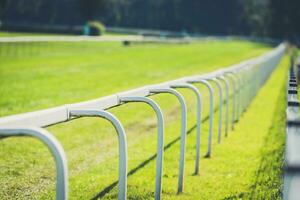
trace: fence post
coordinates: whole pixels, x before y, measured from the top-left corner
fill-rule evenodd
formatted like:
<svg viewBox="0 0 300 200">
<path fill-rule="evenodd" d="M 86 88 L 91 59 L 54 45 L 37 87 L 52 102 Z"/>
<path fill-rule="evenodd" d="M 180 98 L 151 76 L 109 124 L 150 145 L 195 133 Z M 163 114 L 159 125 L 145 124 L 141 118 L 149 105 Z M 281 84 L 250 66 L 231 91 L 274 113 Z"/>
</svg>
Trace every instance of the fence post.
<svg viewBox="0 0 300 200">
<path fill-rule="evenodd" d="M 240 102 L 241 98 L 240 100 L 241 92 L 241 85 L 239 77 L 236 73 L 237 72 L 228 72 L 228 76 L 229 75 L 233 78 L 235 79 L 235 85 L 236 87 L 235 94 L 236 92 L 235 96 L 236 102 L 235 100 L 236 106 L 236 110 L 235 108 L 236 113 L 235 122 L 238 122 L 239 121 L 240 113 Z"/>
<path fill-rule="evenodd" d="M 187 109 L 186 104 L 184 98 L 180 93 L 173 89 L 169 88 L 164 88 L 166 89 L 150 89 L 150 93 L 154 93 L 156 94 L 163 93 L 167 93 L 172 94 L 175 96 L 176 96 L 180 103 L 182 111 L 181 114 L 181 123 L 180 150 L 179 170 L 178 185 L 178 193 L 182 193 L 183 191 L 184 168 L 185 162 L 186 141 L 187 125 Z"/>
<path fill-rule="evenodd" d="M 235 118 L 236 100 L 236 96 L 237 88 L 236 81 L 233 75 L 229 73 L 226 73 L 223 75 L 229 77 L 232 83 L 232 109 L 231 124 L 231 130 L 235 129 L 234 128 Z"/>
<path fill-rule="evenodd" d="M 227 79 L 222 75 L 223 76 L 216 77 L 221 80 L 225 83 L 225 88 L 226 104 L 225 119 L 225 134 L 226 138 L 228 136 L 229 120 L 229 83 Z"/>
<path fill-rule="evenodd" d="M 157 117 L 158 134 L 157 139 L 157 152 L 156 171 L 156 175 L 155 194 L 155 198 L 156 200 L 160 200 L 161 199 L 162 185 L 163 162 L 164 142 L 164 120 L 162 111 L 158 105 L 158 104 L 153 101 L 152 99 L 145 97 L 119 97 L 119 101 L 122 103 L 135 102 L 142 102 L 147 104 L 151 106 L 155 112 Z"/>
<path fill-rule="evenodd" d="M 197 126 L 196 133 L 196 149 L 195 168 L 195 175 L 198 175 L 199 173 L 200 157 L 200 153 L 201 135 L 201 119 L 202 105 L 201 94 L 198 89 L 198 88 L 193 85 L 188 83 L 183 83 L 185 84 L 180 84 L 172 85 L 171 88 L 185 88 L 190 89 L 195 93 L 196 97 L 197 104 L 196 113 L 197 118 L 196 121 L 196 128 Z"/>
<path fill-rule="evenodd" d="M 221 143 L 222 127 L 222 115 L 223 99 L 223 91 L 222 86 L 220 82 L 217 78 L 209 78 L 211 79 L 207 79 L 207 80 L 215 82 L 219 90 L 219 114 L 218 131 L 218 143 Z"/>
<path fill-rule="evenodd" d="M 111 122 L 115 129 L 118 135 L 119 145 L 119 188 L 118 199 L 120 200 L 124 200 L 126 199 L 127 189 L 127 144 L 125 131 L 122 125 L 118 119 L 115 116 L 108 112 L 103 110 L 89 109 L 84 109 L 80 110 L 72 109 L 74 110 L 69 110 L 69 117 L 100 117 L 106 119 Z"/>
<path fill-rule="evenodd" d="M 56 139 L 56 138 L 47 131 L 44 129 L 33 127 L 8 127 L 10 128 L 1 127 L 0 130 L 0 139 L 2 138 L 9 137 L 13 137 L 28 136 L 33 137 L 43 142 L 48 148 L 53 156 L 55 160 L 56 168 L 56 199 L 59 200 L 67 200 L 68 198 L 68 179 L 67 162 L 66 158 L 65 153 L 61 145 Z"/>
<path fill-rule="evenodd" d="M 238 122 L 243 112 L 242 106 L 243 102 L 242 103 L 243 93 L 244 86 L 243 84 L 243 80 L 241 76 L 241 72 L 239 71 L 234 73 L 236 74 L 236 75 L 238 79 L 239 84 L 238 101 Z"/>
<path fill-rule="evenodd" d="M 287 104 L 288 106 L 286 112 L 287 116 L 286 133 L 286 140 L 285 163 L 284 183 L 283 198 L 285 200 L 295 200 L 300 198 L 299 192 L 300 182 L 300 158 L 299 153 L 300 137 L 299 133 L 300 127 L 299 102 L 297 96 L 297 83 L 295 79 L 295 75 L 291 67 L 290 71 L 287 84 Z"/>
<path fill-rule="evenodd" d="M 201 79 L 197 79 L 199 80 L 191 80 L 187 82 L 192 84 L 199 83 L 204 85 L 208 88 L 210 97 L 210 102 L 209 125 L 208 143 L 208 148 L 207 152 L 205 156 L 206 158 L 210 158 L 212 153 L 212 138 L 213 124 L 214 106 L 214 91 L 212 86 L 208 81 Z"/>
</svg>

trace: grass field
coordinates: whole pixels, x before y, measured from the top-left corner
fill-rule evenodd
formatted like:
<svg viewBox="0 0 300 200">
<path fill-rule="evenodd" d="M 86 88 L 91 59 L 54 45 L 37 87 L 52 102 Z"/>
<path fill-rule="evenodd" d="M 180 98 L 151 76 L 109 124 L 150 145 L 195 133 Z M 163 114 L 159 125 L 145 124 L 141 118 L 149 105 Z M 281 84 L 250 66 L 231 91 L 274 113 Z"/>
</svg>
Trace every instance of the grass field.
<svg viewBox="0 0 300 200">
<path fill-rule="evenodd" d="M 22 32 L 18 32 L 4 31 L 0 31 L 0 37 L 9 37 L 24 36 L 56 36 L 60 34 L 43 33 L 36 33 Z"/>
<path fill-rule="evenodd" d="M 0 116 L 39 109 L 94 98 L 111 94 L 128 89 L 134 88 L 148 84 L 158 83 L 187 75 L 211 71 L 223 66 L 234 64 L 244 59 L 259 55 L 269 49 L 268 47 L 258 44 L 248 42 L 232 41 L 225 41 L 221 42 L 205 42 L 187 45 L 139 45 L 128 47 L 124 47 L 119 43 L 78 43 L 74 44 L 66 43 L 48 43 L 10 44 L 2 45 L 0 51 L 0 73 L 1 77 L 0 82 L 0 88 L 1 94 L 6 97 L 0 99 Z"/>
<path fill-rule="evenodd" d="M 0 31 L 0 37 L 8 37 L 25 36 L 63 36 L 61 35 L 66 36 L 66 35 L 75 36 L 71 34 L 57 34 L 51 33 L 53 34 L 49 33 L 37 33 L 21 32 L 16 32 L 4 31 Z M 114 35 L 118 36 L 123 35 L 128 35 L 126 34 L 110 32 L 105 32 L 105 35 Z"/>
<path fill-rule="evenodd" d="M 98 97 L 148 84 L 156 83 L 184 76 L 211 71 L 263 53 L 270 48 L 260 44 L 237 41 L 215 41 L 184 45 L 141 45 L 125 47 L 118 43 L 79 43 L 71 45 L 67 43 L 38 43 L 34 45 L 21 45 L 1 46 L 0 81 L 0 116 L 39 109 Z M 164 111 L 166 122 L 165 144 L 168 145 L 165 155 L 163 186 L 163 199 L 232 199 L 258 197 L 257 199 L 277 199 L 280 194 L 280 169 L 282 162 L 284 120 L 283 88 L 286 75 L 287 58 L 286 58 L 256 98 L 235 129 L 221 145 L 217 145 L 214 139 L 213 159 L 201 159 L 200 176 L 192 176 L 195 153 L 195 131 L 191 130 L 188 138 L 187 147 L 185 191 L 181 196 L 176 195 L 179 149 L 179 105 L 175 98 L 165 95 L 158 95 L 153 97 L 160 105 Z M 81 119 L 48 128 L 59 140 L 66 150 L 70 173 L 70 199 L 89 199 L 99 197 L 106 199 L 117 198 L 117 188 L 113 187 L 108 193 L 104 192 L 105 188 L 114 184 L 117 179 L 118 156 L 117 151 L 117 138 L 111 125 L 100 119 Z M 0 195 L 1 199 L 32 198 L 52 199 L 54 194 L 54 167 L 48 151 L 37 141 L 27 138 L 18 139 L 10 138 L 0 141 Z M 151 199 L 154 194 L 156 131 L 156 123 L 152 110 L 145 105 L 137 104 L 128 104 L 111 110 L 123 123 L 127 132 L 129 161 L 128 199 Z M 189 112 L 189 129 L 195 125 L 195 103 L 193 94 L 181 89 L 187 101 Z M 201 152 L 206 151 L 207 123 L 203 127 L 203 132 Z M 207 91 L 200 87 L 204 97 L 205 116 L 207 112 Z M 214 135 L 216 136 L 216 125 Z"/>
</svg>

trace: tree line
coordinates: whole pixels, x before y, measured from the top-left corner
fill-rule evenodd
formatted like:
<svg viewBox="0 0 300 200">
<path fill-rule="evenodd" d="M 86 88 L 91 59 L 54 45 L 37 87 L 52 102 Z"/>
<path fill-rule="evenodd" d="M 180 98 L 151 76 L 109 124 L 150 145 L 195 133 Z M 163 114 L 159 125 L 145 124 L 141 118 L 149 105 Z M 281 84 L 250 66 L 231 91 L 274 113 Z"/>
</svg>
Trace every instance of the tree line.
<svg viewBox="0 0 300 200">
<path fill-rule="evenodd" d="M 221 34 L 248 35 L 265 36 L 277 38 L 290 38 L 294 39 L 298 37 L 300 32 L 300 26 L 297 24 L 300 19 L 300 1 L 298 0 L 0 0 L 0 20 L 18 23 L 47 24 L 64 25 L 81 25 L 90 20 L 99 20 L 108 26 L 130 27 L 137 28 L 166 30 L 175 31 L 194 32 L 206 34 Z"/>
</svg>

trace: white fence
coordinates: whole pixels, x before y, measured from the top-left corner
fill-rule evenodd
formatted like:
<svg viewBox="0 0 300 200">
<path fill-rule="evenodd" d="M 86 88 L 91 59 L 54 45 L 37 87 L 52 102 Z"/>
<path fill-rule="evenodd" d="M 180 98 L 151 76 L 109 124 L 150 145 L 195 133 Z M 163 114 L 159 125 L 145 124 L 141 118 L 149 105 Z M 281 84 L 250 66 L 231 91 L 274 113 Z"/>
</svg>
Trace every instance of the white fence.
<svg viewBox="0 0 300 200">
<path fill-rule="evenodd" d="M 285 164 L 284 188 L 283 199 L 286 200 L 296 200 L 300 199 L 300 194 L 299 190 L 300 186 L 300 131 L 299 133 L 300 124 L 299 103 L 298 99 L 297 82 L 294 70 L 293 61 L 292 63 L 287 84 L 287 108 L 286 113 L 287 117 L 286 132 L 286 141 Z"/>
<path fill-rule="evenodd" d="M 241 114 L 247 107 L 257 92 L 267 79 L 277 65 L 285 50 L 285 46 L 283 43 L 271 51 L 259 57 L 245 61 L 236 65 L 207 74 L 185 77 L 175 80 L 155 85 L 151 85 L 101 98 L 79 103 L 65 105 L 49 109 L 5 117 L 0 118 L 0 137 L 25 136 L 29 136 L 34 137 L 42 141 L 50 150 L 55 158 L 57 175 L 56 194 L 57 199 L 68 199 L 68 174 L 66 157 L 63 148 L 55 138 L 43 128 L 56 124 L 61 123 L 75 119 L 79 117 L 98 117 L 106 119 L 112 123 L 116 130 L 119 142 L 119 190 L 118 199 L 126 199 L 127 185 L 127 149 L 126 134 L 121 122 L 113 115 L 108 110 L 113 107 L 120 106 L 126 103 L 137 102 L 144 102 L 153 108 L 156 113 L 157 119 L 157 130 L 158 138 L 157 149 L 156 172 L 155 199 L 161 199 L 164 147 L 164 123 L 163 114 L 158 104 L 149 97 L 156 94 L 163 93 L 167 93 L 176 96 L 180 103 L 181 107 L 181 127 L 179 168 L 178 187 L 178 193 L 183 192 L 184 176 L 184 172 L 187 126 L 187 111 L 184 97 L 175 89 L 180 88 L 185 88 L 191 90 L 195 93 L 197 102 L 197 133 L 195 167 L 195 173 L 197 174 L 199 170 L 199 163 L 201 132 L 201 107 L 202 101 L 200 91 L 193 85 L 200 84 L 204 85 L 209 89 L 210 99 L 209 128 L 208 147 L 206 157 L 212 157 L 212 133 L 214 109 L 218 108 L 220 110 L 218 118 L 218 141 L 221 142 L 222 130 L 222 122 L 225 121 L 225 134 L 228 134 L 229 127 L 233 128 L 234 123 L 238 121 Z M 214 105 L 215 94 L 211 84 L 213 81 L 217 84 L 219 92 L 219 102 L 217 106 Z M 222 119 L 222 105 L 225 100 L 225 119 Z M 232 106 L 232 113 L 229 117 L 229 106 Z M 232 102 L 230 102 L 230 94 L 232 94 Z"/>
</svg>

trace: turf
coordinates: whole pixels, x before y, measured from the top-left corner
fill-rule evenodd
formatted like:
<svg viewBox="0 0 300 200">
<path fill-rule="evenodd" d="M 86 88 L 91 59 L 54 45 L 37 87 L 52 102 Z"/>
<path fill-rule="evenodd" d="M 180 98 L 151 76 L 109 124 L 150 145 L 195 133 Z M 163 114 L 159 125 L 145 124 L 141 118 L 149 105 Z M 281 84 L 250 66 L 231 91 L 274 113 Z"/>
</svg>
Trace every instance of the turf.
<svg viewBox="0 0 300 200">
<path fill-rule="evenodd" d="M 210 42 L 204 42 L 187 45 L 138 45 L 129 47 L 125 47 L 118 43 L 32 43 L 10 44 L 1 44 L 0 49 L 0 92 L 5 98 L 0 98 L 0 116 L 50 107 L 62 104 L 75 102 L 112 94 L 121 91 L 134 88 L 148 84 L 158 83 L 187 75 L 191 75 L 211 71 L 221 67 L 233 64 L 244 59 L 259 55 L 269 49 L 267 46 L 255 43 L 236 41 Z"/>
<path fill-rule="evenodd" d="M 1 115 L 5 115 L 48 107 L 106 95 L 127 89 L 193 74 L 210 71 L 262 53 L 269 48 L 262 45 L 237 41 L 216 41 L 185 45 L 152 45 L 124 47 L 117 43 L 81 43 L 70 45 L 66 43 L 52 44 L 37 44 L 32 50 L 30 46 L 21 46 L 18 54 L 2 54 L 3 61 L 0 65 L 1 99 Z M 253 193 L 267 197 L 278 197 L 280 192 L 280 168 L 282 160 L 283 137 L 282 133 L 283 101 L 282 95 L 287 61 L 286 59 L 264 87 L 229 137 L 223 140 L 222 145 L 217 145 L 214 138 L 213 159 L 201 159 L 200 176 L 193 176 L 195 132 L 191 130 L 188 139 L 185 184 L 185 191 L 182 195 L 176 196 L 179 147 L 179 105 L 175 98 L 165 95 L 158 95 L 153 97 L 163 109 L 166 121 L 166 130 L 165 141 L 166 147 L 163 184 L 163 199 L 236 199 L 246 197 Z M 83 118 L 49 128 L 64 146 L 68 157 L 70 173 L 70 199 L 87 199 L 101 197 L 105 199 L 117 198 L 117 188 L 113 187 L 117 177 L 117 141 L 113 128 L 104 120 Z M 54 167 L 48 151 L 36 140 L 25 138 L 20 139 L 11 138 L 0 141 L 0 186 L 0 197 L 5 199 L 26 198 L 34 198 L 51 199 L 55 193 L 54 188 Z M 152 110 L 145 105 L 137 104 L 128 104 L 111 110 L 124 124 L 127 133 L 129 157 L 129 166 L 128 195 L 129 199 L 151 199 L 154 193 L 156 130 L 156 122 Z M 195 119 L 194 113 L 195 105 L 193 94 L 181 89 L 189 105 L 189 128 L 193 127 Z M 205 154 L 207 126 L 204 122 L 201 153 Z M 200 87 L 204 97 L 205 116 L 207 112 L 207 91 Z M 275 162 L 263 162 L 265 157 Z M 267 156 L 272 151 L 273 157 Z"/>
<path fill-rule="evenodd" d="M 75 35 L 69 34 L 63 34 L 47 33 L 38 33 L 24 32 L 20 32 L 4 31 L 0 31 L 0 37 L 8 37 L 25 36 L 62 36 L 62 35 L 64 36 L 69 35 L 73 36 Z M 119 36 L 130 35 L 128 34 L 119 33 L 111 32 L 105 32 L 105 35 L 114 35 Z"/>
<path fill-rule="evenodd" d="M 58 34 L 44 33 L 38 33 L 24 32 L 20 32 L 4 31 L 0 31 L 0 37 L 9 37 L 24 36 L 57 36 L 62 34 Z"/>
</svg>

